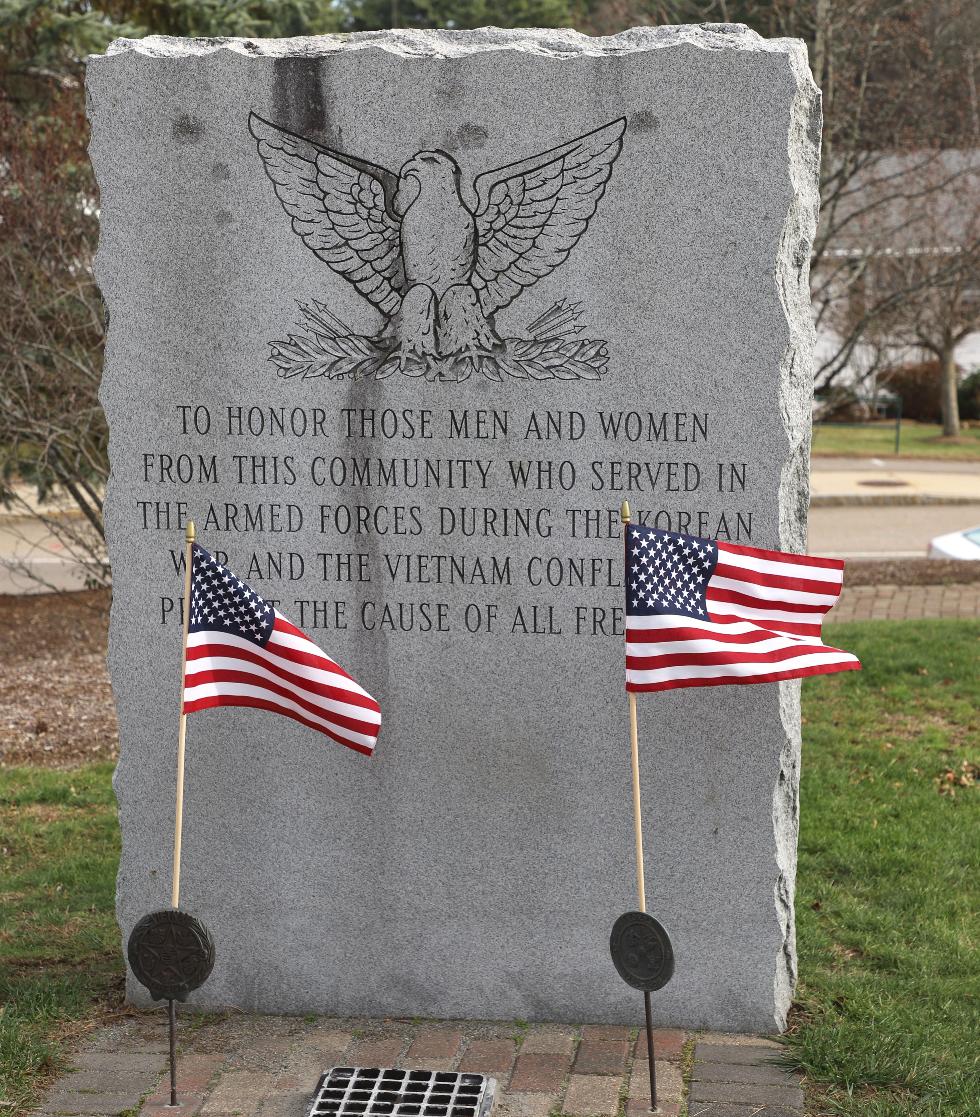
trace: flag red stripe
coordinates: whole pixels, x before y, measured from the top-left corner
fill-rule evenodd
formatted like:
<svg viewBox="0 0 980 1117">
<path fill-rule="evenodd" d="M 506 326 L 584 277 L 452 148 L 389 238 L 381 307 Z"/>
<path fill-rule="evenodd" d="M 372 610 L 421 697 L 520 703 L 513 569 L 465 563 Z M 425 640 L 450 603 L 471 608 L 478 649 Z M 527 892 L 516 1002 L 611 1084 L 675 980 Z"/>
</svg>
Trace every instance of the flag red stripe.
<svg viewBox="0 0 980 1117">
<path fill-rule="evenodd" d="M 643 629 L 628 627 L 626 631 L 626 643 L 635 643 L 656 644 L 697 639 L 707 639 L 735 643 L 753 643 L 769 639 L 778 634 L 759 628 L 749 632 L 736 632 L 714 631 L 692 627 L 676 627 L 653 629 Z"/>
<path fill-rule="evenodd" d="M 277 613 L 275 617 L 274 628 L 280 631 L 288 633 L 304 640 L 309 640 L 308 635 L 285 618 Z"/>
<path fill-rule="evenodd" d="M 314 650 L 310 653 L 304 653 L 298 649 L 287 649 L 287 646 L 277 643 L 266 646 L 294 651 L 298 654 L 312 654 L 321 655 L 329 665 L 329 669 L 354 682 L 353 678 L 338 664 L 323 653 L 310 639 L 307 635 L 286 619 L 277 614 L 274 623 L 274 631 L 289 635 L 302 640 Z"/>
<path fill-rule="evenodd" d="M 291 662 L 321 669 L 338 675 L 353 682 L 354 680 L 341 668 L 317 649 L 316 653 L 302 651 L 280 644 L 270 643 L 265 646 L 264 650 L 267 654 L 274 655 Z"/>
<path fill-rule="evenodd" d="M 806 565 L 826 569 L 844 571 L 844 561 L 842 560 L 805 555 L 799 555 L 783 552 L 767 550 L 748 546 L 718 542 L 719 556 L 726 552 L 745 555 L 768 561 L 801 565 Z"/>
<path fill-rule="evenodd" d="M 840 585 L 829 582 L 795 577 L 762 573 L 748 568 L 726 564 L 719 562 L 711 577 L 723 577 L 755 584 L 776 589 L 784 589 L 830 596 L 839 595 Z"/>
<path fill-rule="evenodd" d="M 860 663 L 835 663 L 821 664 L 745 677 L 729 675 L 713 678 L 678 678 L 657 683 L 635 684 L 627 681 L 626 688 L 627 692 L 649 692 L 683 688 L 726 685 L 744 685 L 785 680 L 814 675 L 862 669 Z"/>
<path fill-rule="evenodd" d="M 229 669 L 211 669 L 196 672 L 187 678 L 187 688 L 205 684 L 238 683 L 254 686 L 295 702 L 308 712 L 349 730 L 371 736 L 376 735 L 379 727 L 375 722 L 365 722 L 340 713 L 304 698 L 293 689 L 281 686 L 261 676 L 248 671 L 237 671 Z"/>
<path fill-rule="evenodd" d="M 338 743 L 357 752 L 369 756 L 373 754 L 373 748 L 356 743 L 330 732 L 325 726 L 303 717 L 295 712 L 272 701 L 268 701 L 251 696 L 215 695 L 184 703 L 184 713 L 192 713 L 203 709 L 227 706 L 234 706 L 264 709 L 290 718 L 316 731 L 326 735 Z M 371 732 L 376 730 L 378 726 L 373 726 Z"/>
<path fill-rule="evenodd" d="M 358 691 L 314 681 L 306 676 L 289 670 L 276 663 L 266 654 L 228 644 L 217 643 L 187 647 L 187 658 L 188 662 L 208 658 L 233 658 L 256 664 L 309 692 L 380 713 L 380 707 L 374 699 Z"/>
</svg>

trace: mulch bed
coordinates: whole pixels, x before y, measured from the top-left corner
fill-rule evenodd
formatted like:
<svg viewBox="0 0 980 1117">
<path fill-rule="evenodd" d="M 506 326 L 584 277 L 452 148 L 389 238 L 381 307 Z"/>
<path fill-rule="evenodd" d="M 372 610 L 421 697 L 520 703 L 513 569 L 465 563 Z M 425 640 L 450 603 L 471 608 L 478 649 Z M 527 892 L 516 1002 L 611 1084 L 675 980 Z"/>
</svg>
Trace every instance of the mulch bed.
<svg viewBox="0 0 980 1117">
<path fill-rule="evenodd" d="M 74 593 L 21 596 L 0 595 L 0 768 L 24 764 L 45 767 L 69 767 L 100 760 L 115 760 L 118 744 L 115 709 L 105 664 L 109 602 L 109 591 L 86 591 Z"/>
<path fill-rule="evenodd" d="M 845 572 L 845 586 L 880 585 L 902 585 L 906 586 L 964 584 L 980 582 L 980 562 L 931 559 L 898 559 L 877 561 L 865 560 L 847 562 Z"/>
<path fill-rule="evenodd" d="M 107 590 L 23 596 L 0 595 L 0 768 L 19 764 L 61 769 L 99 760 L 115 760 L 118 750 L 116 715 L 105 663 L 110 595 Z M 980 582 L 980 562 L 933 560 L 849 561 L 845 579 L 846 586 L 964 584 Z"/>
</svg>

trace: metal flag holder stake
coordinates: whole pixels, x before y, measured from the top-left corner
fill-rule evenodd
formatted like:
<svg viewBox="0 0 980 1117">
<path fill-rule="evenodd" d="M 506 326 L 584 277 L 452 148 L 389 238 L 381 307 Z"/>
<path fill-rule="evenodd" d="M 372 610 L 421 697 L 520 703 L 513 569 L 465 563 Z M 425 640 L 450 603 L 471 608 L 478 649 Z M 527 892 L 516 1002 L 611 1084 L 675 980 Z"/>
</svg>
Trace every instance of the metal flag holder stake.
<svg viewBox="0 0 980 1117">
<path fill-rule="evenodd" d="M 176 908 L 154 911 L 143 917 L 132 930 L 128 941 L 127 956 L 134 975 L 147 989 L 154 1000 L 168 1000 L 170 1075 L 170 1106 L 177 1107 L 176 1018 L 176 1001 L 185 1001 L 189 993 L 203 984 L 211 973 L 215 956 L 213 939 L 205 926 L 193 916 Z"/>
<path fill-rule="evenodd" d="M 181 844 L 182 834 L 186 716 L 183 710 L 183 695 L 189 625 L 194 534 L 194 522 L 189 522 L 186 530 L 183 634 L 180 683 L 181 709 L 178 739 L 176 796 L 171 908 L 153 912 L 143 917 L 133 928 L 128 941 L 127 955 L 134 976 L 147 988 L 153 1000 L 167 999 L 168 1005 L 170 1079 L 170 1107 L 177 1107 L 176 1001 L 185 1001 L 189 993 L 203 985 L 212 971 L 215 958 L 214 943 L 208 930 L 197 918 L 179 909 Z"/>
<path fill-rule="evenodd" d="M 624 913 L 615 921 L 610 938 L 610 949 L 614 966 L 624 981 L 644 994 L 645 1022 L 652 1112 L 657 1112 L 656 1074 L 650 993 L 666 985 L 674 974 L 674 955 L 669 935 L 661 923 L 646 913 L 641 803 L 640 794 L 638 733 L 636 695 L 629 692 L 629 709 L 633 805 L 636 869 L 639 910 Z M 624 536 L 624 561 L 628 554 L 628 532 L 631 516 L 628 502 L 624 501 L 621 508 Z M 623 563 L 628 577 L 628 562 Z"/>
</svg>

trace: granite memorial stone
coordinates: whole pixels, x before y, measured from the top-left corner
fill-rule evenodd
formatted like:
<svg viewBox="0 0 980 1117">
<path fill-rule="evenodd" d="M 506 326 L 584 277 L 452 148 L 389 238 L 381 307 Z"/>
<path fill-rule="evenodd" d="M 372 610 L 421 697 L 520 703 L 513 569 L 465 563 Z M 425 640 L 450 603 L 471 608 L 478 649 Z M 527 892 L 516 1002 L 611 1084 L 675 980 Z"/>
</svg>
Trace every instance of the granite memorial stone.
<svg viewBox="0 0 980 1117">
<path fill-rule="evenodd" d="M 786 551 L 805 547 L 812 352 L 807 269 L 817 210 L 819 101 L 800 41 L 766 41 L 737 24 L 636 30 L 596 40 L 568 31 L 391 32 L 293 41 L 122 39 L 89 63 L 88 96 L 103 226 L 96 270 L 111 318 L 102 399 L 109 419 L 111 472 L 105 515 L 114 582 L 110 658 L 122 746 L 115 780 L 123 835 L 117 910 L 124 934 L 169 895 L 178 706 L 183 526 L 193 518 L 201 542 L 305 630 L 382 702 L 384 722 L 376 755 L 368 760 L 270 712 L 226 708 L 192 715 L 188 726 L 182 905 L 205 921 L 217 944 L 215 972 L 190 1003 L 268 1011 L 639 1022 L 641 999 L 616 976 L 607 947 L 615 918 L 635 906 L 623 645 L 621 500 L 628 498 L 638 523 Z M 649 694 L 640 703 L 648 910 L 671 929 L 675 977 L 653 997 L 658 1023 L 761 1031 L 784 1025 L 796 969 L 793 922 L 800 714 L 798 683 Z"/>
</svg>

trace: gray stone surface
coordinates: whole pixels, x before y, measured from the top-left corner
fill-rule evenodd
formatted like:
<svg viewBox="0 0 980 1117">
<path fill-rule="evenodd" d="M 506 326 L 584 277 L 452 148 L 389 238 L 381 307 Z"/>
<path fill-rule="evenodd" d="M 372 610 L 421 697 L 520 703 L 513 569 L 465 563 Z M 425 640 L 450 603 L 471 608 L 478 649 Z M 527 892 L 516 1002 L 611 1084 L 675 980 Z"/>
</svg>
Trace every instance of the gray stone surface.
<svg viewBox="0 0 980 1117">
<path fill-rule="evenodd" d="M 693 1080 L 690 1086 L 689 1095 L 691 1104 L 702 1102 L 726 1102 L 738 1104 L 771 1105 L 789 1108 L 802 1109 L 804 1100 L 802 1089 L 797 1085 L 772 1085 L 753 1083 L 739 1083 Z"/>
<path fill-rule="evenodd" d="M 819 103 L 801 44 L 726 26 L 636 30 L 605 40 L 564 32 L 387 33 L 296 41 L 121 41 L 89 63 L 88 96 L 104 226 L 96 269 L 112 317 L 102 398 L 109 418 L 112 473 L 105 514 L 115 581 L 110 658 L 123 749 L 115 780 L 123 834 L 117 908 L 124 937 L 138 917 L 169 900 L 181 584 L 175 565 L 188 515 L 203 540 L 382 699 L 385 721 L 377 756 L 367 760 L 269 712 L 214 709 L 189 719 L 182 905 L 207 922 L 218 946 L 215 973 L 193 1002 L 263 1010 L 640 1022 L 642 999 L 619 981 L 607 956 L 610 925 L 635 903 L 619 588 L 621 499 L 650 523 L 765 547 L 804 546 L 812 359 L 806 271 L 816 215 Z M 783 1025 L 794 974 L 793 916 L 799 735 L 797 684 L 677 691 L 640 700 L 648 904 L 674 936 L 677 975 L 654 1000 L 657 1023 L 760 1031 Z M 392 437 L 347 428 L 344 409 L 398 412 Z M 462 583 L 410 564 L 393 556 L 448 555 L 463 560 Z M 396 459 L 397 485 L 354 480 L 354 461 Z M 641 441 L 604 435 L 600 413 L 642 415 Z M 440 486 L 405 488 L 400 461 L 440 463 Z M 459 198 L 477 217 L 482 262 L 470 277 L 472 228 Z M 383 212 L 384 183 L 415 159 Z M 461 509 L 478 509 L 479 534 L 460 532 Z M 387 623 L 383 608 L 415 618 L 411 633 Z M 529 488 L 513 483 L 510 463 L 531 463 Z M 269 433 L 269 409 L 286 409 L 285 433 Z M 505 584 L 490 584 L 493 560 L 511 565 Z M 338 508 L 365 508 L 360 532 Z M 245 427 L 229 429 L 229 409 L 244 409 Z M 440 296 L 435 318 L 422 280 Z M 410 283 L 396 275 L 400 247 Z"/>
<path fill-rule="evenodd" d="M 140 1099 L 140 1094 L 132 1092 L 122 1093 L 78 1092 L 70 1088 L 64 1091 L 56 1091 L 46 1099 L 38 1113 L 56 1115 L 88 1115 L 88 1117 L 112 1117 L 133 1111 Z"/>
<path fill-rule="evenodd" d="M 784 1053 L 784 1049 L 778 1047 L 759 1044 L 751 1041 L 743 1045 L 697 1043 L 694 1055 L 695 1063 L 716 1063 L 734 1065 L 747 1065 L 751 1066 L 769 1064 L 776 1065 L 780 1056 Z"/>
<path fill-rule="evenodd" d="M 693 1069 L 692 1076 L 694 1081 L 740 1083 L 756 1083 L 766 1085 L 796 1085 L 796 1081 L 788 1069 L 772 1065 L 756 1065 L 717 1063 L 697 1063 Z"/>
</svg>

